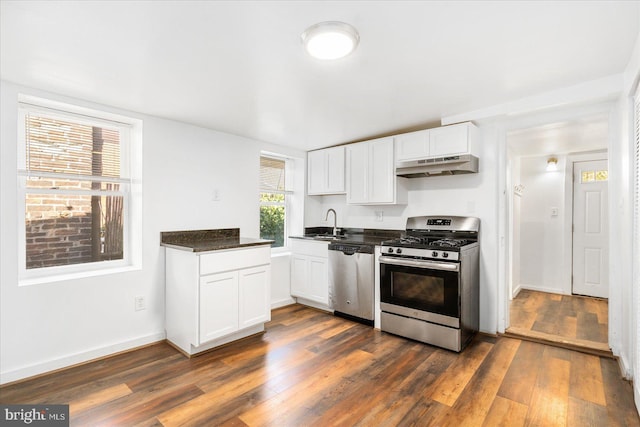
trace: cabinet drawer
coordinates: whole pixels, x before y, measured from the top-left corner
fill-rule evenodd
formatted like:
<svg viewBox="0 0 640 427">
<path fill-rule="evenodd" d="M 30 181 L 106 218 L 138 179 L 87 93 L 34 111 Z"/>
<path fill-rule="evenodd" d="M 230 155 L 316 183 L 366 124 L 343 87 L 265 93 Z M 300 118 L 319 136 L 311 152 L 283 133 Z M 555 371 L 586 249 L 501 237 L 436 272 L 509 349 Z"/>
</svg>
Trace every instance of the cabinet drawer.
<svg viewBox="0 0 640 427">
<path fill-rule="evenodd" d="M 261 265 L 269 264 L 271 259 L 271 247 L 266 245 L 261 247 L 243 248 L 200 255 L 200 269 L 199 274 L 202 275 L 251 267 Z"/>
</svg>

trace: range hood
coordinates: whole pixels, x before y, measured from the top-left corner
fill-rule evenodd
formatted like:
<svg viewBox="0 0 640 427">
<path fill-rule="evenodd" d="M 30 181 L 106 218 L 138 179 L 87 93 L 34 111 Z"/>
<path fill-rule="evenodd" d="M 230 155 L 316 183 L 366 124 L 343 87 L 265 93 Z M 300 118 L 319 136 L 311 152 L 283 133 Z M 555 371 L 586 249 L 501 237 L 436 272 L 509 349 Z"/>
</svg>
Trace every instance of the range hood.
<svg viewBox="0 0 640 427">
<path fill-rule="evenodd" d="M 468 155 L 451 156 L 427 159 L 402 161 L 396 163 L 396 176 L 411 178 L 472 173 L 478 173 L 478 158 L 472 155 Z"/>
</svg>

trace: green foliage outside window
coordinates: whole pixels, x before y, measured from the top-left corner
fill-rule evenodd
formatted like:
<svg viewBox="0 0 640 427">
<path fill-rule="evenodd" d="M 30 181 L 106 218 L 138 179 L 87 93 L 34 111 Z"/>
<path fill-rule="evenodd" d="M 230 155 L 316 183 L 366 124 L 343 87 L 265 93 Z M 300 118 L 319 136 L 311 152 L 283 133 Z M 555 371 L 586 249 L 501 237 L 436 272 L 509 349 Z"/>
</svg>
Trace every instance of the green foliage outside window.
<svg viewBox="0 0 640 427">
<path fill-rule="evenodd" d="M 274 240 L 272 247 L 280 247 L 284 246 L 285 228 L 285 194 L 261 193 L 260 198 L 261 205 L 260 208 L 260 238 Z"/>
</svg>

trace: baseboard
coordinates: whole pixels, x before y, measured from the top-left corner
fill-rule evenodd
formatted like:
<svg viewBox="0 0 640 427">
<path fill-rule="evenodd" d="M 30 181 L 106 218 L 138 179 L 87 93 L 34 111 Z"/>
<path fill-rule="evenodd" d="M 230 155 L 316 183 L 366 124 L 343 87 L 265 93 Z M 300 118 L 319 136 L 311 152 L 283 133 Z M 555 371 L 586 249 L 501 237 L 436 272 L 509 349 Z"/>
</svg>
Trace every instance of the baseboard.
<svg viewBox="0 0 640 427">
<path fill-rule="evenodd" d="M 516 298 L 522 289 L 523 289 L 522 286 L 518 285 L 515 289 L 513 289 L 511 298 L 512 300 Z"/>
<path fill-rule="evenodd" d="M 634 397 L 636 408 L 638 412 L 639 416 L 640 414 L 640 381 L 634 381 L 634 388 L 633 386 L 634 393 Z"/>
<path fill-rule="evenodd" d="M 149 335 L 111 345 L 73 354 L 45 362 L 36 364 L 10 371 L 0 372 L 0 384 L 4 385 L 10 383 L 23 380 L 62 369 L 92 361 L 121 352 L 148 345 L 156 342 L 165 340 L 166 334 L 163 332 Z"/>
<path fill-rule="evenodd" d="M 628 362 L 626 358 L 623 354 L 617 354 L 616 356 L 618 360 L 619 367 L 621 374 L 625 379 L 630 380 L 634 377 L 633 376 L 631 366 Z"/>
<path fill-rule="evenodd" d="M 295 299 L 294 299 L 290 297 L 279 301 L 271 302 L 271 310 L 286 306 L 291 305 L 296 303 Z"/>
<path fill-rule="evenodd" d="M 519 292 L 522 290 L 527 290 L 543 292 L 547 293 L 558 294 L 567 295 L 564 291 L 563 289 L 556 288 L 544 287 L 532 286 L 524 284 L 522 284 L 518 287 L 520 288 Z"/>
</svg>

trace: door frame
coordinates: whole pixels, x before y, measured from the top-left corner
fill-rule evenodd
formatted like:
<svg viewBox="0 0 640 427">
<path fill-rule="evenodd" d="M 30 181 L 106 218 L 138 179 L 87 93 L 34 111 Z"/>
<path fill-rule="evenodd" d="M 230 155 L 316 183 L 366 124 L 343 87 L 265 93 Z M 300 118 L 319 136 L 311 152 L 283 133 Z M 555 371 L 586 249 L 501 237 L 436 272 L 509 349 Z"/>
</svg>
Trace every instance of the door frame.
<svg viewBox="0 0 640 427">
<path fill-rule="evenodd" d="M 592 152 L 569 154 L 565 163 L 565 199 L 564 201 L 566 214 L 564 220 L 564 233 L 563 240 L 566 244 L 566 248 L 563 265 L 568 266 L 563 272 L 563 292 L 568 295 L 573 295 L 573 254 L 574 250 L 573 245 L 573 217 L 574 211 L 573 207 L 574 187 L 573 179 L 574 169 L 574 163 L 586 161 L 603 160 L 607 161 L 607 171 L 609 167 L 608 150 L 601 150 Z M 609 189 L 609 182 L 607 179 L 607 192 Z M 610 229 L 607 234 L 610 235 Z"/>
<path fill-rule="evenodd" d="M 509 136 L 510 132 L 534 126 L 542 126 L 562 120 L 578 119 L 595 113 L 609 113 L 609 139 L 607 145 L 609 150 L 611 143 L 611 139 L 615 137 L 612 128 L 614 124 L 616 105 L 609 101 L 598 103 L 578 106 L 573 108 L 563 108 L 537 112 L 510 117 L 502 121 L 492 122 L 484 132 L 484 137 L 494 137 L 496 141 L 498 174 L 497 181 L 499 193 L 497 211 L 498 223 L 498 253 L 497 320 L 497 333 L 502 334 L 510 325 L 511 284 L 510 279 L 513 252 L 512 245 L 513 222 L 512 201 L 513 195 L 512 158 L 509 152 Z M 609 312 L 609 329 L 619 326 Z M 568 230 L 570 234 L 573 211 L 571 206 L 571 217 Z M 574 164 L 568 158 L 565 164 Z M 609 205 L 611 209 L 612 201 L 610 197 Z M 569 258 L 569 266 L 573 261 Z M 571 205 L 573 195 L 571 190 Z M 609 344 L 612 341 L 610 334 Z M 568 269 L 570 275 L 572 270 Z M 565 223 L 565 233 L 567 232 Z"/>
</svg>

